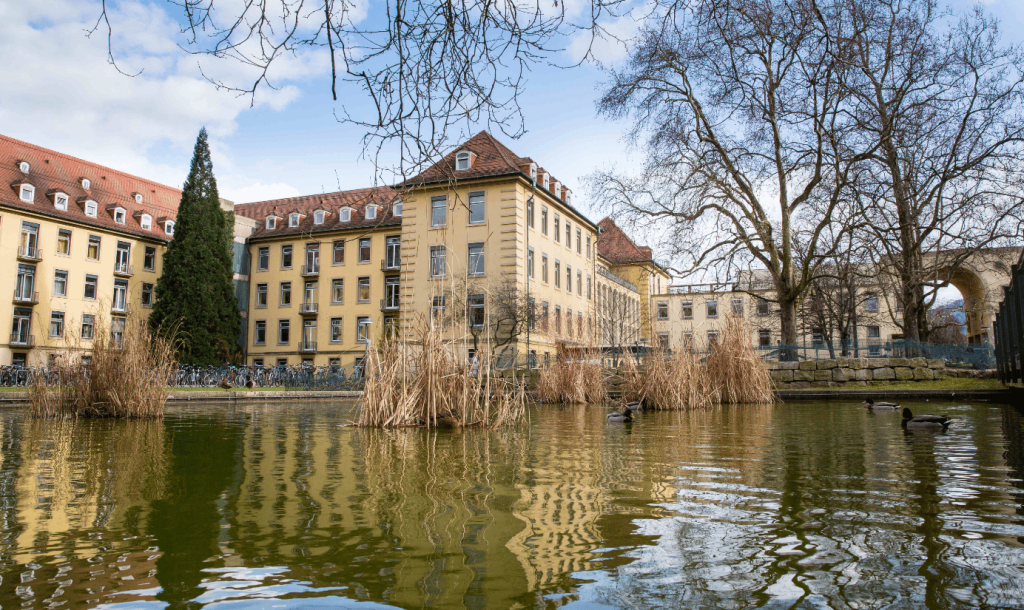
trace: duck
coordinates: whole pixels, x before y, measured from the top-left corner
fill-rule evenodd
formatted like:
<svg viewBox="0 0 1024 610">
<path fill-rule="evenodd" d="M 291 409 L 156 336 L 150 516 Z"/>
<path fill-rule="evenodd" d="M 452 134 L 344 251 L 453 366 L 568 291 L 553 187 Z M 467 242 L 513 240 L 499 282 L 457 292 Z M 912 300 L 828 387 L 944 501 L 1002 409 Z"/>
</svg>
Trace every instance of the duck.
<svg viewBox="0 0 1024 610">
<path fill-rule="evenodd" d="M 909 408 L 904 408 L 902 414 L 903 418 L 901 424 L 902 428 L 909 429 L 946 430 L 950 424 L 952 420 L 946 416 L 927 415 L 929 414 L 914 416 Z"/>
<path fill-rule="evenodd" d="M 631 402 L 627 402 L 624 406 L 632 411 L 637 411 L 642 410 L 642 401 L 635 401 Z"/>
<path fill-rule="evenodd" d="M 872 399 L 868 397 L 861 405 L 870 410 L 895 410 L 901 407 L 898 403 L 886 402 L 876 402 Z"/>
<path fill-rule="evenodd" d="M 611 413 L 606 416 L 609 423 L 628 423 L 633 421 L 632 410 L 628 405 L 622 412 Z"/>
</svg>

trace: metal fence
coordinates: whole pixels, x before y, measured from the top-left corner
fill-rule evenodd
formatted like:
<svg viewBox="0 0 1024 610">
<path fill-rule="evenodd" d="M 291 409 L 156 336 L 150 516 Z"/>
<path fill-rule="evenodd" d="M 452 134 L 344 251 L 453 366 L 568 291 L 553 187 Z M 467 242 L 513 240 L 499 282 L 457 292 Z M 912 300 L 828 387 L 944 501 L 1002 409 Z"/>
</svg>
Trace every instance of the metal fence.
<svg viewBox="0 0 1024 610">
<path fill-rule="evenodd" d="M 996 316 L 994 330 L 996 346 L 996 367 L 1004 383 L 1024 383 L 1024 325 L 1024 255 L 1021 260 L 1011 268 L 1011 280 L 1009 286 L 1004 287 L 1004 299 L 1000 304 Z"/>
<path fill-rule="evenodd" d="M 765 361 L 776 361 L 780 359 L 813 360 L 827 360 L 839 357 L 868 358 L 894 358 L 921 357 L 944 360 L 946 367 L 984 369 L 992 368 L 995 364 L 995 356 L 993 346 L 989 343 L 961 345 L 920 342 L 908 340 L 893 340 L 889 341 L 866 342 L 820 341 L 805 345 L 785 345 L 763 346 L 757 348 Z"/>
</svg>

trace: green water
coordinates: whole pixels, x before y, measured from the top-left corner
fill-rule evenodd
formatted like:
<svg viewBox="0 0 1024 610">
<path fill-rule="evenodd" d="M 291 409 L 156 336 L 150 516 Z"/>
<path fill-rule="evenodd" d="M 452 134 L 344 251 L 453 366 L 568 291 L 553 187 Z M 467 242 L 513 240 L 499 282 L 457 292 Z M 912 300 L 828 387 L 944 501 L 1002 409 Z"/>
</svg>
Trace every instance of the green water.
<svg viewBox="0 0 1024 610">
<path fill-rule="evenodd" d="M 706 413 L 642 414 L 634 425 L 608 425 L 603 407 L 536 408 L 527 427 L 514 431 L 379 431 L 342 427 L 351 417 L 350 405 L 288 405 L 172 407 L 162 422 L 36 421 L 13 409 L 0 412 L 0 608 L 211 608 L 402 607 L 468 608 L 747 607 L 918 608 L 1024 607 L 1024 418 L 1012 408 L 992 405 L 912 404 L 917 412 L 944 412 L 957 420 L 947 434 L 904 435 L 896 414 L 867 413 L 852 402 L 725 408 Z"/>
</svg>

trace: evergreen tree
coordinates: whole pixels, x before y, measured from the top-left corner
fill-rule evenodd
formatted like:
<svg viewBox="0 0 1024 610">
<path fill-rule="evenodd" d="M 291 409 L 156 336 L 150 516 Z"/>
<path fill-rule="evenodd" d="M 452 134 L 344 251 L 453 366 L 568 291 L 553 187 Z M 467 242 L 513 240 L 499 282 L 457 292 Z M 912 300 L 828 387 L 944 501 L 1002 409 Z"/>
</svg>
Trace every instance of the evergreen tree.
<svg viewBox="0 0 1024 610">
<path fill-rule="evenodd" d="M 197 137 L 188 178 L 184 186 L 176 220 L 174 235 L 163 258 L 163 272 L 156 284 L 156 303 L 149 319 L 152 328 L 157 331 L 177 328 L 182 340 L 178 355 L 179 362 L 200 365 L 220 364 L 237 354 L 241 320 L 232 282 L 233 213 L 221 210 L 205 127 Z"/>
</svg>

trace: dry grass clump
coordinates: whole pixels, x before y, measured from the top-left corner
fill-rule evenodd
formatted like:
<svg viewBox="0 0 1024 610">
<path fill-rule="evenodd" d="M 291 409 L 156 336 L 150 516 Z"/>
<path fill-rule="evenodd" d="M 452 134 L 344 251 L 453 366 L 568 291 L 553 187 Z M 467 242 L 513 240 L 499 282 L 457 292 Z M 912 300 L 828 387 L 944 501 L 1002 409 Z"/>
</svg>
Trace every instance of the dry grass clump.
<svg viewBox="0 0 1024 610">
<path fill-rule="evenodd" d="M 454 427 L 477 425 L 496 427 L 513 425 L 526 417 L 525 387 L 521 380 L 514 375 L 504 379 L 492 371 L 490 354 L 484 351 L 478 354 L 478 364 L 469 363 L 456 356 L 445 342 L 439 329 L 428 323 L 422 325 L 418 346 L 388 340 L 377 350 L 371 350 L 364 367 L 365 383 L 357 424 L 364 427 L 401 427 L 405 426 Z"/>
<path fill-rule="evenodd" d="M 605 402 L 607 398 L 602 368 L 600 364 L 600 355 L 596 352 L 588 351 L 579 355 L 569 356 L 564 353 L 560 354 L 555 365 L 541 371 L 537 389 L 538 401 L 544 403 L 598 403 Z"/>
<path fill-rule="evenodd" d="M 729 321 L 720 334 L 720 341 L 708 347 L 706 359 L 697 351 L 683 350 L 672 355 L 659 351 L 647 357 L 644 367 L 640 368 L 632 358 L 627 358 L 622 368 L 624 394 L 627 401 L 642 401 L 645 408 L 660 410 L 688 410 L 703 409 L 722 404 L 753 403 L 768 404 L 774 402 L 773 385 L 767 368 L 744 335 L 742 327 L 736 321 Z"/>
<path fill-rule="evenodd" d="M 152 335 L 144 319 L 137 317 L 129 317 L 119 338 L 115 338 L 108 328 L 98 324 L 92 345 L 83 350 L 83 342 L 78 339 L 76 349 L 68 349 L 60 354 L 46 376 L 36 373 L 29 388 L 33 414 L 38 417 L 152 418 L 162 416 L 165 402 L 169 393 L 168 382 L 175 368 L 175 342 L 172 338 Z M 82 356 L 87 353 L 92 361 L 83 365 Z"/>
</svg>

